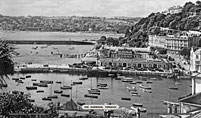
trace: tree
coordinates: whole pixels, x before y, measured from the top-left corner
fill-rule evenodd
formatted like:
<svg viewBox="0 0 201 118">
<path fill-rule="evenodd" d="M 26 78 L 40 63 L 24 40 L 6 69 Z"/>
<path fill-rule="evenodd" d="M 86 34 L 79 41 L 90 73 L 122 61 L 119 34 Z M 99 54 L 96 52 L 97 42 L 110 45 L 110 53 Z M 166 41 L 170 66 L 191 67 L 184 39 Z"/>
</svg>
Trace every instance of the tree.
<svg viewBox="0 0 201 118">
<path fill-rule="evenodd" d="M 6 83 L 5 81 L 5 77 L 8 78 L 7 74 L 8 75 L 9 74 L 13 74 L 14 72 L 14 64 L 12 60 L 12 58 L 11 60 L 13 53 L 14 55 L 18 54 L 14 51 L 16 49 L 12 46 L 14 45 L 11 45 L 1 39 L 0 46 L 0 83 L 1 85 Z"/>
<path fill-rule="evenodd" d="M 181 55 L 187 58 L 190 57 L 190 50 L 192 49 L 188 48 L 186 48 L 186 47 L 182 49 L 180 53 Z"/>
</svg>

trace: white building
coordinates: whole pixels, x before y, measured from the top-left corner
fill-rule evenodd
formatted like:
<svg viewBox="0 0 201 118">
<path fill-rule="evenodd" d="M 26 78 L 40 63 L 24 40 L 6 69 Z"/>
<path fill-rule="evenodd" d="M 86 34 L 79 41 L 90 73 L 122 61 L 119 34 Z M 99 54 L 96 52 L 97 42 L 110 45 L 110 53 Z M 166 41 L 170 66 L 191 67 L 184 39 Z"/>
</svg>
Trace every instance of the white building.
<svg viewBox="0 0 201 118">
<path fill-rule="evenodd" d="M 182 7 L 180 6 L 172 6 L 174 7 L 170 7 L 168 10 L 169 13 L 171 14 L 180 13 L 182 11 Z"/>
</svg>

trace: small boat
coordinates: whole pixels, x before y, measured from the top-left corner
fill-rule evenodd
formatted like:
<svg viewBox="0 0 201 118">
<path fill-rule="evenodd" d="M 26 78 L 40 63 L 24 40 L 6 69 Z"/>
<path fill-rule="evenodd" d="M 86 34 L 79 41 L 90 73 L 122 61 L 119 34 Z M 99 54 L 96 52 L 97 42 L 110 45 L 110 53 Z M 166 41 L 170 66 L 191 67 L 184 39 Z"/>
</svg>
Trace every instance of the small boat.
<svg viewBox="0 0 201 118">
<path fill-rule="evenodd" d="M 73 82 L 74 86 L 76 84 L 82 84 L 82 82 Z"/>
<path fill-rule="evenodd" d="M 70 97 L 70 95 L 68 94 L 61 94 L 62 97 Z"/>
<path fill-rule="evenodd" d="M 100 92 L 94 91 L 89 90 L 89 92 L 88 90 L 89 94 L 93 94 L 100 95 Z"/>
<path fill-rule="evenodd" d="M 100 83 L 96 85 L 99 87 L 106 87 L 108 85 L 106 84 Z"/>
<path fill-rule="evenodd" d="M 156 80 L 158 78 L 150 78 L 150 80 Z"/>
<path fill-rule="evenodd" d="M 19 78 L 24 80 L 25 78 L 26 77 L 21 77 Z"/>
<path fill-rule="evenodd" d="M 31 79 L 31 81 L 36 81 L 36 79 Z"/>
<path fill-rule="evenodd" d="M 59 84 L 63 83 L 61 81 L 56 81 L 55 83 Z"/>
<path fill-rule="evenodd" d="M 130 91 L 137 91 L 137 88 L 135 87 L 126 87 L 130 93 Z"/>
<path fill-rule="evenodd" d="M 136 84 L 140 84 L 144 82 L 141 81 L 136 81 Z"/>
<path fill-rule="evenodd" d="M 109 89 L 109 87 L 105 86 L 107 87 L 101 86 L 99 86 L 98 89 Z"/>
<path fill-rule="evenodd" d="M 59 94 L 64 92 L 60 90 L 54 90 L 54 93 L 59 93 Z"/>
<path fill-rule="evenodd" d="M 78 79 L 80 80 L 87 80 L 89 78 L 85 77 L 81 77 L 81 78 Z"/>
<path fill-rule="evenodd" d="M 33 83 L 33 86 L 37 86 L 41 83 Z"/>
<path fill-rule="evenodd" d="M 123 79 L 122 82 L 130 82 L 128 83 L 133 82 L 133 79 L 132 78 L 130 79 Z"/>
<path fill-rule="evenodd" d="M 45 91 L 43 90 L 38 90 L 35 92 L 39 93 L 43 93 Z"/>
<path fill-rule="evenodd" d="M 141 103 L 133 103 L 132 105 L 135 107 L 143 107 L 143 104 Z"/>
<path fill-rule="evenodd" d="M 152 90 L 143 89 L 143 92 L 152 93 Z"/>
<path fill-rule="evenodd" d="M 139 93 L 135 92 L 131 92 L 131 95 L 137 97 L 141 97 L 141 95 Z"/>
<path fill-rule="evenodd" d="M 33 99 L 29 99 L 29 102 L 35 102 L 35 100 Z"/>
<path fill-rule="evenodd" d="M 77 102 L 77 104 L 83 106 L 81 105 L 85 105 L 85 103 L 83 102 Z"/>
<path fill-rule="evenodd" d="M 132 81 L 133 82 L 129 82 L 129 84 L 138 84 L 136 82 Z"/>
<path fill-rule="evenodd" d="M 31 75 L 27 75 L 26 78 L 31 78 Z"/>
<path fill-rule="evenodd" d="M 120 99 L 123 100 L 129 100 L 130 102 L 131 98 L 127 98 L 123 97 L 123 98 Z"/>
<path fill-rule="evenodd" d="M 53 81 L 42 80 L 41 82 L 40 80 L 40 83 L 51 84 L 53 84 Z"/>
<path fill-rule="evenodd" d="M 84 97 L 97 98 L 98 98 L 98 96 L 89 94 L 85 94 Z"/>
<path fill-rule="evenodd" d="M 169 89 L 176 90 L 178 90 L 178 87 L 169 87 Z"/>
<path fill-rule="evenodd" d="M 52 101 L 52 99 L 47 97 L 43 97 L 42 100 L 51 101 Z"/>
<path fill-rule="evenodd" d="M 53 99 L 57 99 L 59 97 L 56 95 L 52 95 L 47 97 L 47 98 Z"/>
<path fill-rule="evenodd" d="M 100 92 L 100 90 L 96 88 L 91 88 L 93 89 L 88 89 L 88 91 Z"/>
<path fill-rule="evenodd" d="M 29 90 L 37 90 L 37 87 L 35 86 L 27 86 L 26 89 Z"/>
<path fill-rule="evenodd" d="M 138 86 L 144 89 L 151 89 L 151 87 L 149 86 L 140 85 Z"/>
<path fill-rule="evenodd" d="M 145 82 L 148 84 L 152 84 L 154 82 L 150 81 Z"/>
<path fill-rule="evenodd" d="M 18 78 L 12 78 L 12 80 L 16 80 L 15 81 L 20 79 Z"/>
<path fill-rule="evenodd" d="M 41 87 L 48 87 L 48 84 L 43 83 L 39 83 L 38 86 Z"/>
<path fill-rule="evenodd" d="M 72 89 L 72 86 L 62 86 L 64 87 L 59 87 L 62 89 Z"/>
</svg>

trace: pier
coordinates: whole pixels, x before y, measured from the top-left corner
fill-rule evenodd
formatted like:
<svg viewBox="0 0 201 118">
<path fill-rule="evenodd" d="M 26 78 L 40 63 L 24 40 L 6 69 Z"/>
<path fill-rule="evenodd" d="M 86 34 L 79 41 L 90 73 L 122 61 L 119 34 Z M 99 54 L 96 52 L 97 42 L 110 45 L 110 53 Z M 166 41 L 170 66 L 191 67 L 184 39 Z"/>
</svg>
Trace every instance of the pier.
<svg viewBox="0 0 201 118">
<path fill-rule="evenodd" d="M 36 44 L 45 45 L 43 44 L 52 45 L 94 45 L 94 43 L 92 42 L 80 41 L 66 40 L 4 40 L 7 42 L 11 44 Z"/>
<path fill-rule="evenodd" d="M 116 77 L 118 73 L 119 74 L 134 76 L 141 76 L 139 75 L 148 76 L 160 76 L 162 75 L 167 76 L 173 74 L 170 72 L 162 72 L 144 71 L 139 71 L 121 70 L 116 70 L 102 69 L 98 69 L 80 68 L 72 68 L 67 65 L 48 65 L 32 64 L 29 64 L 21 66 L 16 66 L 15 68 L 15 72 L 18 73 L 62 73 L 75 74 L 79 74 L 93 76 L 109 76 L 109 74 L 114 74 Z"/>
</svg>

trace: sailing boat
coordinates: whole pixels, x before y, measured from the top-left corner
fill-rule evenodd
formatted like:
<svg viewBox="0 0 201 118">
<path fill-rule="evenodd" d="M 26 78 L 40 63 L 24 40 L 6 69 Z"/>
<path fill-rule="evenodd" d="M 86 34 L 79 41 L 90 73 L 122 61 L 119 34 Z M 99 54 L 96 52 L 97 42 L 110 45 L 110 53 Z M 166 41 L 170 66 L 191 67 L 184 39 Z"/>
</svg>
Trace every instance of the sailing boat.
<svg viewBox="0 0 201 118">
<path fill-rule="evenodd" d="M 85 94 L 84 97 L 97 98 L 99 97 L 97 96 L 96 95 L 99 95 L 100 95 L 100 90 L 96 88 L 94 90 L 92 87 L 92 78 L 91 81 L 91 87 L 92 88 L 88 89 L 88 93 L 90 94 Z M 93 95 L 91 94 L 97 94 L 95 95 Z"/>
<path fill-rule="evenodd" d="M 71 98 L 72 96 L 72 86 L 64 86 L 64 79 L 63 81 L 63 87 L 60 88 L 63 89 L 71 89 Z M 70 97 L 70 95 L 68 94 L 62 93 L 61 96 L 64 97 Z M 72 84 L 72 81 L 71 82 Z"/>
<path fill-rule="evenodd" d="M 47 97 L 43 97 L 42 100 L 52 101 L 52 99 L 57 99 L 59 97 L 55 95 L 52 95 L 52 85 L 51 83 L 51 88 L 50 93 L 51 95 Z"/>
<path fill-rule="evenodd" d="M 54 90 L 54 93 L 58 93 L 59 94 L 64 92 L 62 91 L 60 87 L 60 90 Z M 61 84 L 60 82 L 60 86 L 61 88 Z"/>
<path fill-rule="evenodd" d="M 59 88 L 62 89 L 72 89 L 72 86 L 70 86 L 64 85 L 64 78 L 63 81 L 63 86 Z"/>
</svg>

